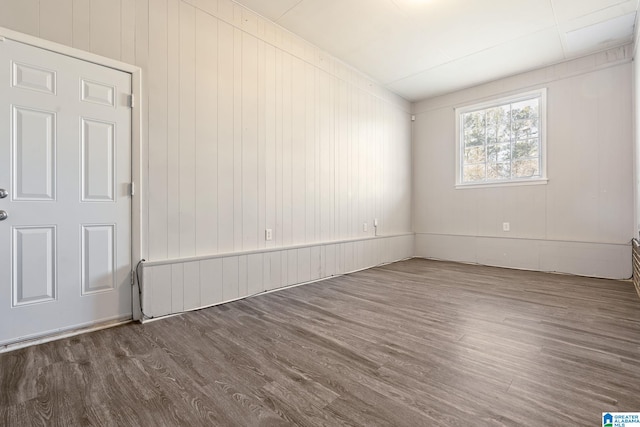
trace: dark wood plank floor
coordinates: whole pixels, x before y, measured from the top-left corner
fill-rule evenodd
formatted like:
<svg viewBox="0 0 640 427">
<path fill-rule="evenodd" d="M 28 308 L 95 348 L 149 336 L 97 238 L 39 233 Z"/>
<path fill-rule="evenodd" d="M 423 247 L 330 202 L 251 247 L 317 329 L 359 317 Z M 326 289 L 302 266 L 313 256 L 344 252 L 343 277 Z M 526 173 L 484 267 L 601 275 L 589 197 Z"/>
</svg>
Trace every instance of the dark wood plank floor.
<svg viewBox="0 0 640 427">
<path fill-rule="evenodd" d="M 133 324 L 66 339 L 0 355 L 0 424 L 7 426 L 45 425 L 164 426 L 277 426 L 294 425 L 413 426 L 599 426 L 602 411 L 640 411 L 640 302 L 631 283 L 420 260 L 412 260 L 211 308 L 144 325 Z"/>
</svg>

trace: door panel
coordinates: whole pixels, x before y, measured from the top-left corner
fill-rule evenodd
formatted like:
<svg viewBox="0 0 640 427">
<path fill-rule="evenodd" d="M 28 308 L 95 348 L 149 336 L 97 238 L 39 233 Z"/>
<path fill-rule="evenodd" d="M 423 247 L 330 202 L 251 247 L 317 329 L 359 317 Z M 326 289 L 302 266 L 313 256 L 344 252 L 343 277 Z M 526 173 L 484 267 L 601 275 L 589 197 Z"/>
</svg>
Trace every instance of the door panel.
<svg viewBox="0 0 640 427">
<path fill-rule="evenodd" d="M 115 237 L 115 225 L 82 225 L 82 291 L 84 295 L 97 292 L 113 290 L 116 286 L 115 261 L 115 250 L 116 246 Z"/>
<path fill-rule="evenodd" d="M 126 100 L 131 91 L 131 78 L 129 74 L 9 40 L 0 41 L 0 187 L 9 190 L 9 196 L 0 200 L 0 210 L 7 211 L 8 217 L 0 223 L 0 345 L 103 322 L 131 318 L 130 253 L 131 231 L 131 202 L 128 190 L 131 179 L 131 113 Z"/>
<path fill-rule="evenodd" d="M 82 127 L 82 197 L 82 202 L 114 201 L 115 184 L 115 123 L 101 122 L 81 117 Z"/>
<path fill-rule="evenodd" d="M 55 300 L 57 284 L 55 270 L 56 260 L 55 227 L 13 227 L 13 307 Z"/>
<path fill-rule="evenodd" d="M 13 188 L 14 200 L 55 200 L 55 160 L 56 156 L 55 143 L 56 129 L 55 131 L 56 116 L 53 112 L 37 110 L 14 106 L 11 134 L 13 135 Z"/>
<path fill-rule="evenodd" d="M 82 101 L 95 103 L 110 106 L 115 106 L 115 97 L 116 87 L 83 79 L 82 82 Z"/>
<path fill-rule="evenodd" d="M 50 70 L 24 64 L 13 62 L 12 73 L 12 85 L 15 87 L 43 92 L 55 95 L 56 81 L 56 73 Z"/>
</svg>

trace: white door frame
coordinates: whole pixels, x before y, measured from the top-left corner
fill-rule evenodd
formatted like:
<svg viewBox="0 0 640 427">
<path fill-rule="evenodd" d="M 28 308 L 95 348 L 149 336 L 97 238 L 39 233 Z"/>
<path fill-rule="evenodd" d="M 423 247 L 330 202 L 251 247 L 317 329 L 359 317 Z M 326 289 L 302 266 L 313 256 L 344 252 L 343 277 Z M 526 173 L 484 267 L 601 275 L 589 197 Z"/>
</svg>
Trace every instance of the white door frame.
<svg viewBox="0 0 640 427">
<path fill-rule="evenodd" d="M 131 177 L 135 190 L 131 202 L 131 265 L 134 270 L 139 262 L 146 254 L 145 234 L 142 222 L 143 214 L 147 210 L 146 197 L 141 197 L 145 194 L 146 188 L 143 178 L 147 176 L 147 169 L 143 161 L 145 155 L 142 142 L 144 129 L 142 125 L 143 111 L 144 106 L 142 102 L 142 69 L 136 66 L 101 56 L 64 45 L 0 27 L 0 44 L 3 39 L 8 39 L 71 57 L 131 74 L 132 91 L 134 102 L 131 111 Z M 136 288 L 132 287 L 132 310 L 133 320 L 141 319 L 140 306 L 137 288 L 139 286 L 136 282 Z"/>
</svg>

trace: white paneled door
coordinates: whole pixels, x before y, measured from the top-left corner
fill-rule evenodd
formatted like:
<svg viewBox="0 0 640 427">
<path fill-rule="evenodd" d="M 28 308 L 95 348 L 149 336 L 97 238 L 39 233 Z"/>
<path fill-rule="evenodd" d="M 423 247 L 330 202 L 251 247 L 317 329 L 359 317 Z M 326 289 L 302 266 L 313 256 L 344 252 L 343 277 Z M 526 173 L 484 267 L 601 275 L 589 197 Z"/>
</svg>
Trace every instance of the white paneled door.
<svg viewBox="0 0 640 427">
<path fill-rule="evenodd" d="M 131 317 L 130 255 L 131 229 L 131 199 L 129 185 L 131 178 L 131 112 L 128 101 L 131 90 L 130 74 L 6 39 L 0 42 L 0 189 L 0 261 L 0 346 L 72 329 Z"/>
</svg>

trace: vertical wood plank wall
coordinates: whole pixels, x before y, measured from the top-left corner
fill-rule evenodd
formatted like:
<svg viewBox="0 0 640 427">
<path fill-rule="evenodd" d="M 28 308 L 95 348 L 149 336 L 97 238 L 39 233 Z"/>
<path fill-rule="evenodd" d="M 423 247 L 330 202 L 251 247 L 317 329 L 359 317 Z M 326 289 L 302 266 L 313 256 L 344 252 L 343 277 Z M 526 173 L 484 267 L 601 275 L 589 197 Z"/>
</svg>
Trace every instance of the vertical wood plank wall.
<svg viewBox="0 0 640 427">
<path fill-rule="evenodd" d="M 264 290 L 366 267 L 412 255 L 411 216 L 411 155 L 410 104 L 313 46 L 230 0 L 0 0 L 0 26 L 140 66 L 143 71 L 143 147 L 145 203 L 142 250 L 151 263 L 145 272 L 145 293 L 149 293 L 148 311 L 155 316 L 245 296 Z M 373 220 L 379 219 L 378 235 L 394 236 L 375 240 Z M 265 241 L 265 228 L 273 229 L 273 241 Z M 199 286 L 206 282 L 216 286 Z"/>
</svg>

